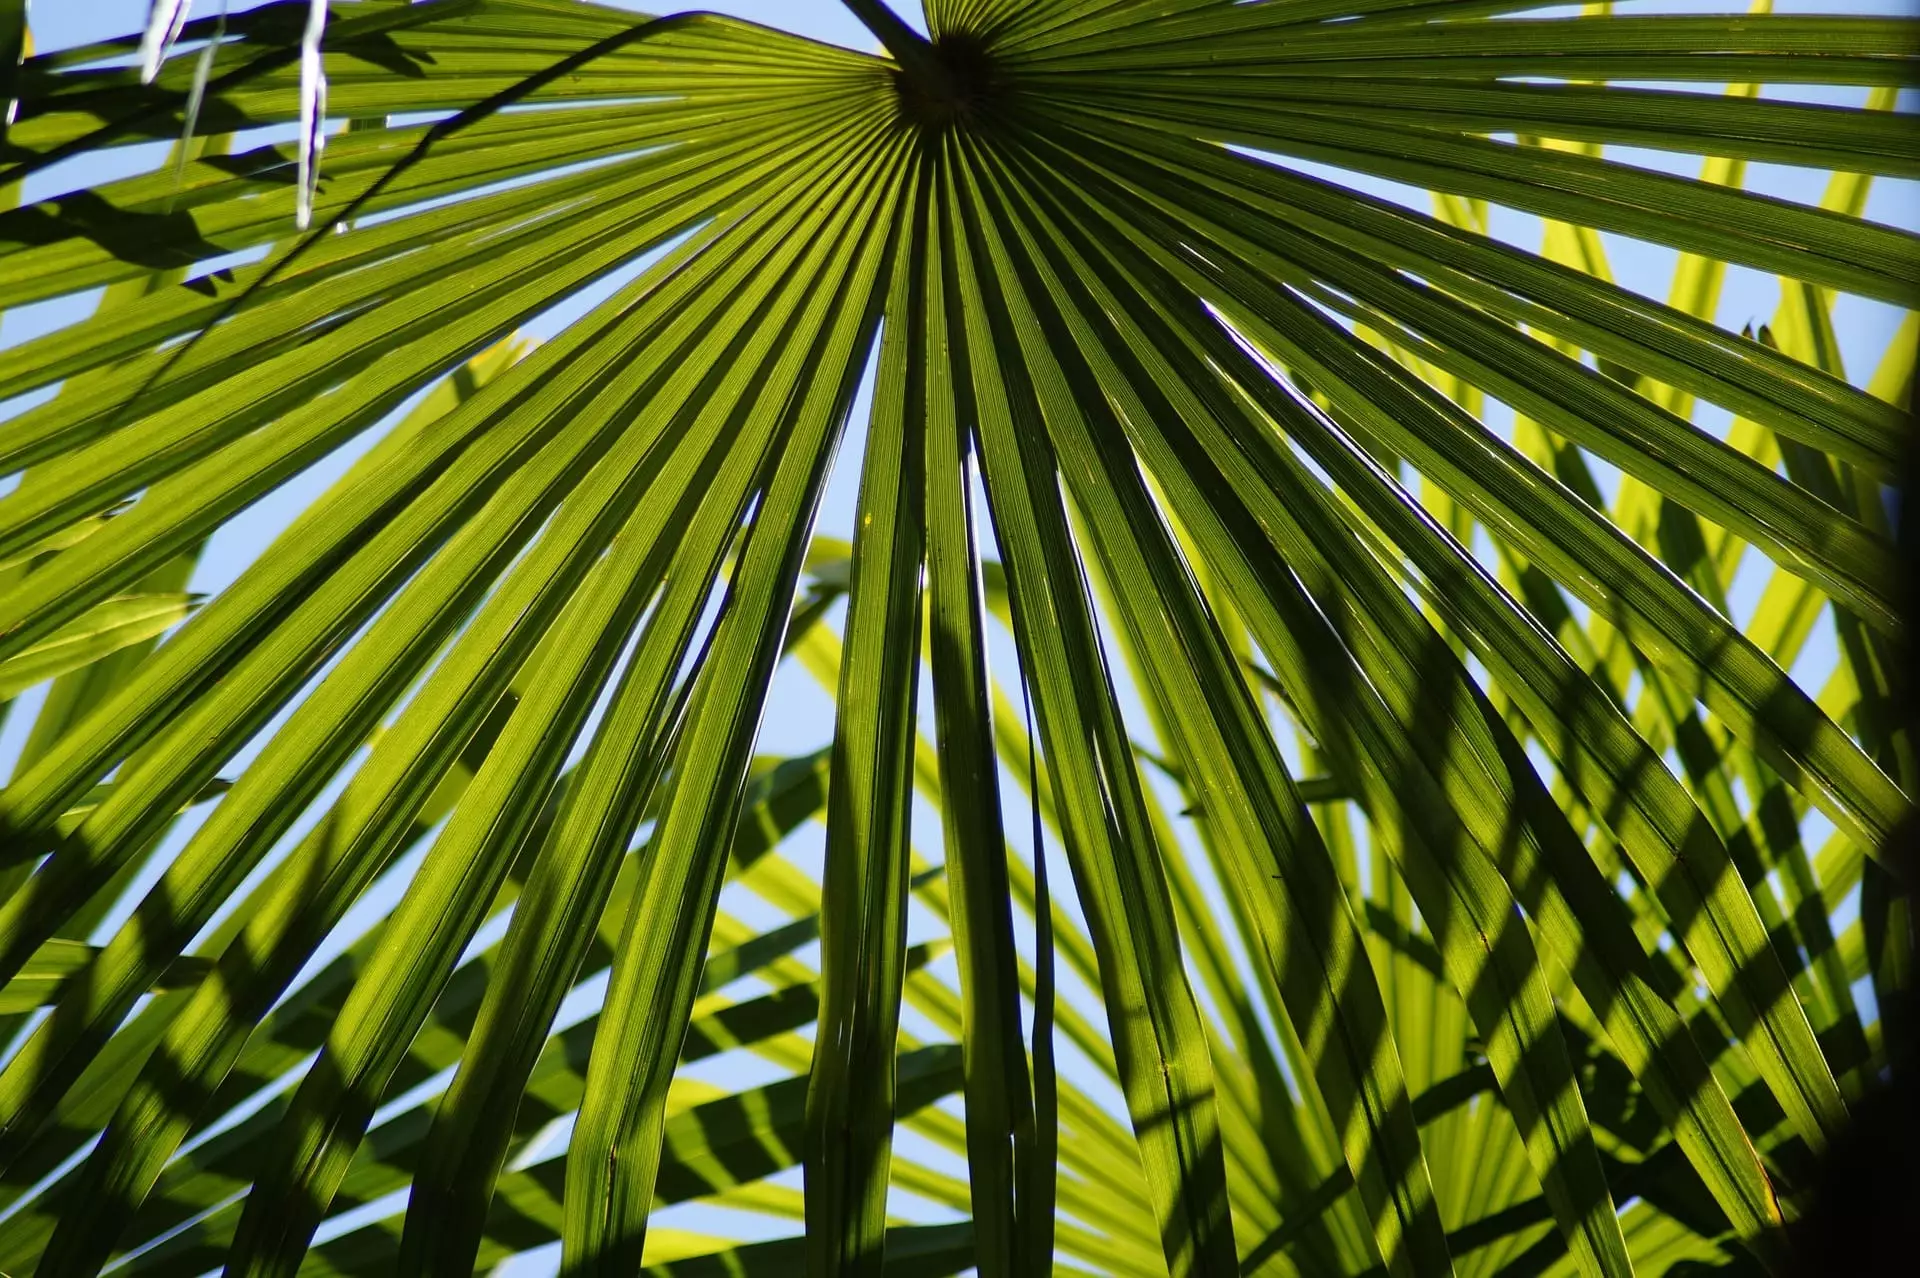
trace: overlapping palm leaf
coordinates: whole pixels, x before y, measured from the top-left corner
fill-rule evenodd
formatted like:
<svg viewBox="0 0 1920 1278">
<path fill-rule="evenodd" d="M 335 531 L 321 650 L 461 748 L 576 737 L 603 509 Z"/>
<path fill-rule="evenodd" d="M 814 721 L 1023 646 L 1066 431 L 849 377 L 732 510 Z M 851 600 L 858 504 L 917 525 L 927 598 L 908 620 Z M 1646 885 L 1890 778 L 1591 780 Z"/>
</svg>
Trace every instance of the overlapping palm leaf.
<svg viewBox="0 0 1920 1278">
<path fill-rule="evenodd" d="M 1680 1262 L 1778 1272 L 1817 1155 L 1907 1028 L 1890 1015 L 1912 965 L 1907 907 L 1878 852 L 1917 783 L 1913 746 L 1888 711 L 1901 585 L 1883 498 L 1902 452 L 1912 322 L 1871 379 L 1840 364 L 1830 315 L 1838 293 L 1909 307 L 1920 239 L 1862 216 L 1871 178 L 1920 176 L 1916 134 L 1890 107 L 1920 73 L 1913 22 L 1848 16 L 1533 16 L 1498 0 L 928 0 L 927 41 L 876 0 L 848 1 L 889 52 L 866 55 L 709 14 L 655 20 L 572 0 L 290 1 L 216 19 L 157 3 L 152 32 L 20 63 L 0 186 L 49 181 L 62 160 L 173 140 L 164 166 L 0 212 L 0 299 L 9 308 L 101 290 L 91 315 L 0 352 L 0 472 L 0 685 L 24 742 L 0 802 L 0 1011 L 16 1041 L 0 1075 L 0 1269 L 17 1273 L 458 1273 L 557 1245 L 567 1273 L 1659 1273 Z M 339 449 L 356 460 L 226 589 L 186 593 L 208 538 Z M 790 760 L 755 754 L 782 663 L 811 672 L 837 707 L 830 745 Z M 785 1220 L 788 1240 L 748 1242 L 647 1224 L 657 1209 L 693 1200 Z M 1612 282 L 1602 232 L 1680 250 L 1667 302 Z M 1780 276 L 1779 313 L 1741 334 L 1714 324 L 1729 265 Z M 1817 207 L 1743 191 L 1748 161 L 1832 173 Z M 851 542 L 815 535 L 833 468 L 859 472 Z M 1870 90 L 1864 107 L 1808 105 L 1756 89 L 1785 83 Z M 765 1084 L 729 1090 L 683 1064 L 754 1055 Z M 1540 253 L 1488 235 L 1490 207 L 1541 218 Z M 1837 648 L 1813 694 L 1786 673 L 1829 622 Z M 1623 146 L 1696 156 L 1697 178 L 1628 163 Z M 582 315 L 537 346 L 515 332 L 581 296 Z M 1387 200 L 1369 176 L 1427 190 L 1428 207 Z M 823 821 L 822 872 L 788 838 Z"/>
</svg>

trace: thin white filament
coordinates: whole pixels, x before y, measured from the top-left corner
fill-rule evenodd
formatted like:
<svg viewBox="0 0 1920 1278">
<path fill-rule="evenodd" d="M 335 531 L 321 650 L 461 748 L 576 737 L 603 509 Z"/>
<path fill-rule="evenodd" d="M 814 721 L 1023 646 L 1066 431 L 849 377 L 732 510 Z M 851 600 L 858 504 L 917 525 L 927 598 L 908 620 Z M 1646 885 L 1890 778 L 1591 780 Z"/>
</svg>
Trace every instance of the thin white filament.
<svg viewBox="0 0 1920 1278">
<path fill-rule="evenodd" d="M 300 132 L 296 221 L 298 228 L 305 230 L 311 221 L 312 208 L 318 184 L 321 156 L 324 145 L 326 83 L 321 52 L 321 43 L 328 14 L 327 0 L 310 0 L 309 14 L 301 45 Z"/>
<path fill-rule="evenodd" d="M 222 0 L 213 35 L 199 53 L 184 115 L 184 124 L 181 143 L 178 147 L 174 173 L 174 185 L 176 193 L 182 183 L 207 84 L 216 52 L 225 35 L 228 0 Z"/>
<path fill-rule="evenodd" d="M 177 40 L 187 20 L 192 0 L 149 0 L 149 21 L 141 44 L 141 77 L 143 83 L 151 83 L 156 77 L 161 65 Z"/>
</svg>

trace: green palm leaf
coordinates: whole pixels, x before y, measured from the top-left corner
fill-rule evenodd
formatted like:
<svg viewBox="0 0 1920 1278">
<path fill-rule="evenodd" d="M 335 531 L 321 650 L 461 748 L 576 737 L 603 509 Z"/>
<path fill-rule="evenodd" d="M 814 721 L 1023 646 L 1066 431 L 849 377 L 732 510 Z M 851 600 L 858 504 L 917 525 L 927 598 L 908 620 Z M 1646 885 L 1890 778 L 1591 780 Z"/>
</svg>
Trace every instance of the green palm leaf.
<svg viewBox="0 0 1920 1278">
<path fill-rule="evenodd" d="M 36 54 L 21 5 L 1 5 L 0 305 L 35 327 L 0 350 L 0 885 L 0 1269 L 41 1273 L 450 1274 L 552 1256 L 567 1274 L 1632 1274 L 1684 1263 L 1786 1272 L 1814 1160 L 1910 1044 L 1911 917 L 1879 848 L 1908 814 L 1920 766 L 1894 704 L 1902 583 L 1886 500 L 1904 457 L 1913 315 L 1873 371 L 1848 367 L 1843 307 L 1911 307 L 1920 235 L 1865 215 L 1871 179 L 1920 175 L 1895 93 L 1920 81 L 1913 21 L 1864 14 L 1532 16 L 1520 0 L 926 0 L 923 35 L 882 0 L 846 0 L 880 46 L 865 54 L 708 13 L 649 18 L 576 0 L 290 0 L 216 18 L 157 2 L 142 33 Z M 1771 323 L 1724 327 L 1723 291 L 1740 269 L 1780 279 Z M 1820 203 L 1745 189 L 1751 163 L 1832 173 Z M 1679 251 L 1667 302 L 1607 259 Z M 234 536 L 277 509 L 290 517 L 221 581 Z M 150 172 L 130 146 L 176 143 Z"/>
</svg>

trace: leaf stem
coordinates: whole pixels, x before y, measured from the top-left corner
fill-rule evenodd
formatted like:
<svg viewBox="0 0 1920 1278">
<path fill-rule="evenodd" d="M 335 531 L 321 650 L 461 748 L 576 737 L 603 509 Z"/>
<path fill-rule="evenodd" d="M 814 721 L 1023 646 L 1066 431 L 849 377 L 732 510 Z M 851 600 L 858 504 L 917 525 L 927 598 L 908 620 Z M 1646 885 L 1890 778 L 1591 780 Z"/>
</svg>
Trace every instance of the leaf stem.
<svg viewBox="0 0 1920 1278">
<path fill-rule="evenodd" d="M 897 16 L 884 0 L 843 0 L 843 2 L 880 42 L 902 71 L 932 85 L 945 82 L 945 68 L 934 55 L 931 43 Z"/>
</svg>

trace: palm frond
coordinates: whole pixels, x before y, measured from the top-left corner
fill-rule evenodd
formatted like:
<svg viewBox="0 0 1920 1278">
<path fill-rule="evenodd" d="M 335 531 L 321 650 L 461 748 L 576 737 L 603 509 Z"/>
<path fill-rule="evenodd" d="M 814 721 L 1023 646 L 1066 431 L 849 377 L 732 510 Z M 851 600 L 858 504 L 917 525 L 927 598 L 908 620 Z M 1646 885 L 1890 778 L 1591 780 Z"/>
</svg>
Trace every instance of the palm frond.
<svg viewBox="0 0 1920 1278">
<path fill-rule="evenodd" d="M 1912 1069 L 1912 910 L 1885 847 L 1920 780 L 1899 679 L 1905 584 L 1888 500 L 1906 457 L 1920 235 L 1868 212 L 1872 179 L 1920 176 L 1898 92 L 1920 82 L 1914 21 L 1870 14 L 1538 14 L 1520 0 L 927 0 L 923 36 L 881 0 L 847 0 L 883 50 L 868 55 L 709 13 L 650 18 L 575 0 L 290 0 L 228 15 L 154 2 L 146 30 L 37 53 L 21 5 L 1 4 L 0 305 L 30 326 L 0 349 L 0 927 L 0 1270 L 44 1275 L 453 1273 L 552 1256 L 567 1274 L 1633 1274 L 1683 1264 L 1785 1274 L 1820 1156 L 1878 1080 Z M 1777 310 L 1727 325 L 1728 282 L 1778 277 Z M 1844 313 L 1896 315 L 1864 366 Z M 1787 192 L 1749 189 L 1757 165 L 1827 176 Z M 1671 252 L 1671 281 L 1647 288 L 1648 247 Z"/>
</svg>

